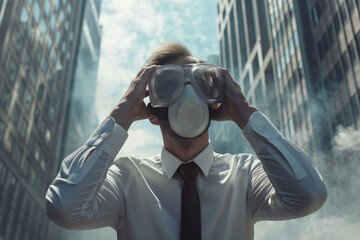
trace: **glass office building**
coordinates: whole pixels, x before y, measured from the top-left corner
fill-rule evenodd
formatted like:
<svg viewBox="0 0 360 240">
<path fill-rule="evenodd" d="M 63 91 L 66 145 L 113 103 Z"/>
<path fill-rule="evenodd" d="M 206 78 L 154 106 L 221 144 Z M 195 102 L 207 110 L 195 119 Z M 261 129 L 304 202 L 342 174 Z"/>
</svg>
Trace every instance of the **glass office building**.
<svg viewBox="0 0 360 240">
<path fill-rule="evenodd" d="M 61 158 L 59 158 L 66 116 L 66 110 L 75 67 L 75 63 L 80 37 L 84 7 L 84 0 L 1 0 L 0 5 L 0 139 L 0 239 L 48 239 L 50 223 L 45 213 L 45 191 L 58 170 Z"/>
<path fill-rule="evenodd" d="M 222 65 L 230 70 L 242 88 L 247 98 L 270 118 L 283 134 L 311 153 L 316 153 L 317 149 L 329 148 L 331 136 L 335 133 L 337 125 L 352 126 L 359 129 L 359 83 L 360 79 L 359 66 L 359 1 L 355 0 L 313 0 L 309 1 L 293 0 L 258 0 L 254 1 L 234 0 L 218 0 L 218 32 L 220 44 Z M 233 139 L 231 135 L 232 131 L 228 131 L 229 136 L 218 136 L 224 139 Z"/>
</svg>

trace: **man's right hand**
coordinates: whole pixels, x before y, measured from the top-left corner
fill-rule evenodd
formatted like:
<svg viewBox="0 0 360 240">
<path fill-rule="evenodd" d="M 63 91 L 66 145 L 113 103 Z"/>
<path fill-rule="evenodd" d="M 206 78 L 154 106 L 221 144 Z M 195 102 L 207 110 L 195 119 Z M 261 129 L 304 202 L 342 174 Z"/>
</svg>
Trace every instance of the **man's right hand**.
<svg viewBox="0 0 360 240">
<path fill-rule="evenodd" d="M 148 90 L 145 89 L 148 83 L 148 79 L 157 66 L 155 65 L 146 68 L 142 68 L 138 73 L 135 78 L 131 83 L 129 87 L 117 106 L 112 111 L 109 116 L 113 117 L 116 123 L 123 127 L 126 130 L 128 130 L 133 121 L 139 120 L 146 119 L 154 115 L 147 109 L 143 99 L 148 96 Z"/>
</svg>

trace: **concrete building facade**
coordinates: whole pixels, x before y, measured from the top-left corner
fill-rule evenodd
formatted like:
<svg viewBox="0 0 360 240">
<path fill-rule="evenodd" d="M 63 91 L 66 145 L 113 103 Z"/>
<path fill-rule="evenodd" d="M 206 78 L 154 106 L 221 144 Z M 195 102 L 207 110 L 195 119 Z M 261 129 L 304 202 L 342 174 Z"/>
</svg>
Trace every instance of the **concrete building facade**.
<svg viewBox="0 0 360 240">
<path fill-rule="evenodd" d="M 50 232 L 48 228 L 51 224 L 46 215 L 44 198 L 46 190 L 58 170 L 61 158 L 59 158 L 66 115 L 67 101 L 70 95 L 70 88 L 73 77 L 83 15 L 84 5 L 84 0 L 2 0 L 1 4 L 0 31 L 0 239 L 49 239 Z"/>
</svg>

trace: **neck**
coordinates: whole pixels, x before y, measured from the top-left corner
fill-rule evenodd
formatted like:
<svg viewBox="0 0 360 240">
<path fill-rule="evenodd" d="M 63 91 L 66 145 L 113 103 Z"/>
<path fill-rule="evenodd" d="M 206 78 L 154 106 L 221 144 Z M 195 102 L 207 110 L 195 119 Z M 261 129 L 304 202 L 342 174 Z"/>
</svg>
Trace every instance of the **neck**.
<svg viewBox="0 0 360 240">
<path fill-rule="evenodd" d="M 203 150 L 204 150 L 209 143 L 208 136 L 208 130 L 201 135 L 201 136 L 191 139 L 181 139 L 173 138 L 163 134 L 164 145 L 165 149 L 181 160 L 181 161 L 186 162 L 192 159 L 197 155 Z"/>
</svg>

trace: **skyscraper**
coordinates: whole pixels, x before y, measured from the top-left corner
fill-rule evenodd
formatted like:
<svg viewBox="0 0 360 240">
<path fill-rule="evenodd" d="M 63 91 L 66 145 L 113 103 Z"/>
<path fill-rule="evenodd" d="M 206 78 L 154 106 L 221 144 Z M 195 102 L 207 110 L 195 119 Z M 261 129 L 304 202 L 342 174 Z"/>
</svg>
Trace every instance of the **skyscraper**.
<svg viewBox="0 0 360 240">
<path fill-rule="evenodd" d="M 69 98 L 71 82 L 73 77 L 85 1 L 81 0 L 43 0 L 3 0 L 1 5 L 0 30 L 0 175 L 0 239 L 47 239 L 49 222 L 45 212 L 44 198 L 47 187 L 57 171 L 60 163 L 59 155 L 63 135 L 67 100 Z"/>
<path fill-rule="evenodd" d="M 99 18 L 101 7 L 101 0 L 88 0 L 85 4 L 85 8 L 83 24 L 81 35 L 81 42 L 79 48 L 79 53 L 77 59 L 77 64 L 75 74 L 75 78 L 71 90 L 71 97 L 68 108 L 69 112 L 65 129 L 66 129 L 66 133 L 64 139 L 62 154 L 65 157 L 83 144 L 91 134 L 93 130 L 97 127 L 98 123 L 97 117 L 95 111 L 95 94 L 99 59 L 102 28 L 99 23 Z"/>
<path fill-rule="evenodd" d="M 224 1 L 218 0 L 218 28 L 223 66 L 227 67 L 233 74 L 250 102 L 256 105 L 261 111 L 265 112 L 285 136 L 312 153 L 330 146 L 331 135 L 339 124 L 359 128 L 359 83 L 360 79 L 359 66 L 359 1 L 353 0 L 340 1 L 336 0 L 303 1 L 299 0 L 258 0 L 254 1 L 234 0 Z"/>
</svg>

